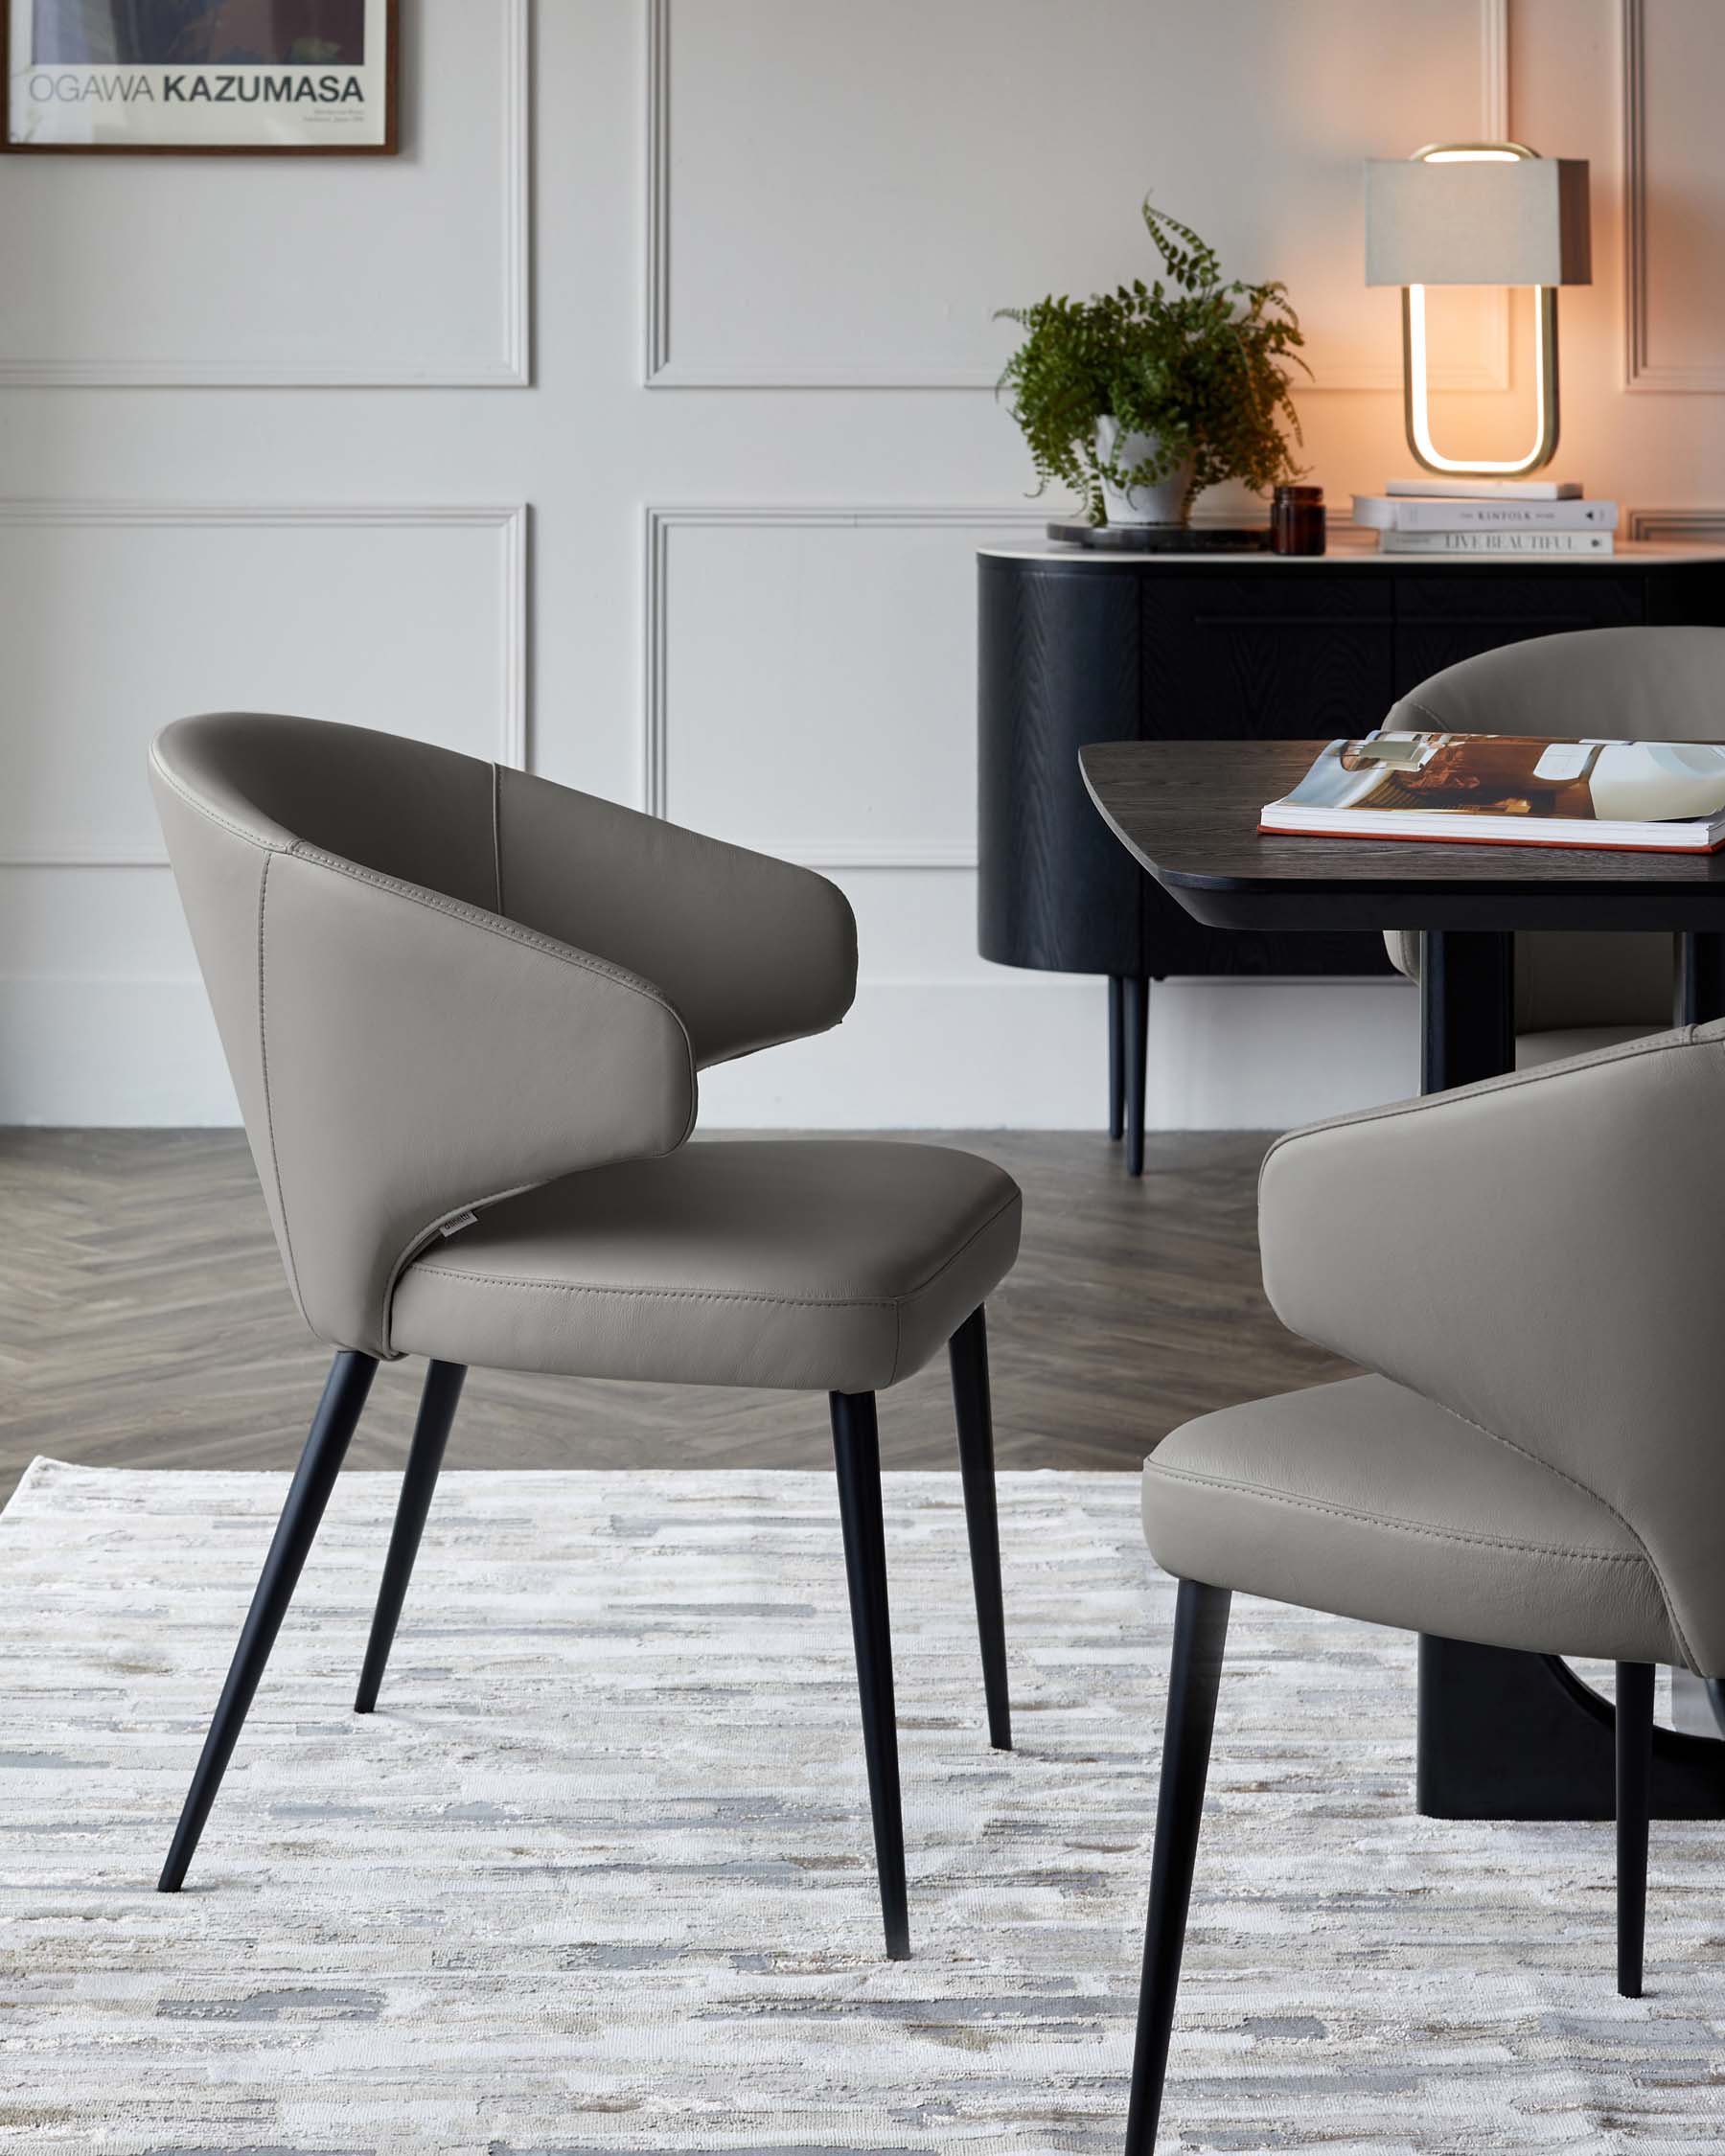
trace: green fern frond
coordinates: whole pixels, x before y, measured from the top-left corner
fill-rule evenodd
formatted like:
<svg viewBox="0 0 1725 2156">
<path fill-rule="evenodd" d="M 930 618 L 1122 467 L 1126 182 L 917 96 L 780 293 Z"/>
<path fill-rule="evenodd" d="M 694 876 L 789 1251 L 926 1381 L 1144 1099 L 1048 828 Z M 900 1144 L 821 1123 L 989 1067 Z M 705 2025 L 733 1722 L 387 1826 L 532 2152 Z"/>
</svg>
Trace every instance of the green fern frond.
<svg viewBox="0 0 1725 2156">
<path fill-rule="evenodd" d="M 995 313 L 1027 332 L 997 383 L 1025 437 L 1041 494 L 1051 482 L 1065 484 L 1085 500 L 1093 522 L 1104 521 L 1103 480 L 1122 489 L 1157 483 L 1195 456 L 1193 493 L 1231 477 L 1258 492 L 1300 475 L 1288 442 L 1303 444 L 1287 365 L 1308 374 L 1299 321 L 1282 281 L 1222 281 L 1219 256 L 1197 233 L 1144 197 L 1140 212 L 1163 272 L 1147 287 L 1140 277 L 1082 302 L 1061 294 Z M 1152 437 L 1154 452 L 1128 467 L 1101 458 L 1095 423 L 1111 415 L 1123 432 Z"/>
</svg>

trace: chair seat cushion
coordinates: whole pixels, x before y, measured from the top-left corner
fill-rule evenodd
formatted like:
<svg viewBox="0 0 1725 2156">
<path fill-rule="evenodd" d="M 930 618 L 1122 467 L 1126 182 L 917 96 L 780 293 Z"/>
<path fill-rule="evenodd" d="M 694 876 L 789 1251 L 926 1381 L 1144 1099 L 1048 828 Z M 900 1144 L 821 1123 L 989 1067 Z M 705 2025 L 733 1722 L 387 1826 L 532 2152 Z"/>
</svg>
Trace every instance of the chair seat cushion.
<svg viewBox="0 0 1725 2156">
<path fill-rule="evenodd" d="M 1685 1660 L 1656 1573 L 1631 1529 L 1597 1497 L 1518 1449 L 1382 1377 L 1368 1376 L 1224 1410 L 1171 1432 L 1146 1462 L 1142 1489 L 1144 1526 L 1155 1559 L 1174 1575 L 1393 1626 L 1508 1648 L 1677 1663 Z"/>
<path fill-rule="evenodd" d="M 393 1299 L 392 1348 L 480 1366 L 601 1377 L 857 1392 L 882 1389 L 916 1370 L 986 1297 L 1016 1259 L 1021 1199 L 1013 1179 L 988 1161 L 950 1148 L 866 1140 L 697 1141 L 661 1159 L 623 1163 L 563 1179 L 485 1209 L 475 1224 L 429 1249 L 402 1273 Z"/>
<path fill-rule="evenodd" d="M 1660 1029 L 1639 1024 L 1617 1024 L 1549 1029 L 1519 1034 L 1515 1044 L 1515 1066 L 1518 1070 L 1526 1070 L 1640 1040 Z"/>
</svg>

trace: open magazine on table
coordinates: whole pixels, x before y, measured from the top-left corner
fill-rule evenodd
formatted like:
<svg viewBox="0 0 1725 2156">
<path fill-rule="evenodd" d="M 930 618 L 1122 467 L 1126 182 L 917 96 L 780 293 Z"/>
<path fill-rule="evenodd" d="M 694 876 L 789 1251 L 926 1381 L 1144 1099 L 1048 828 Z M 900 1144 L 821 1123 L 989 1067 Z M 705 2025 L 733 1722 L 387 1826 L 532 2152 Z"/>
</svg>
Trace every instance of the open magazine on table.
<svg viewBox="0 0 1725 2156">
<path fill-rule="evenodd" d="M 1294 791 L 1263 808 L 1259 829 L 1269 833 L 1708 853 L 1725 844 L 1725 744 L 1569 740 L 1510 735 L 1379 731 L 1362 739 L 1328 743 Z"/>
</svg>

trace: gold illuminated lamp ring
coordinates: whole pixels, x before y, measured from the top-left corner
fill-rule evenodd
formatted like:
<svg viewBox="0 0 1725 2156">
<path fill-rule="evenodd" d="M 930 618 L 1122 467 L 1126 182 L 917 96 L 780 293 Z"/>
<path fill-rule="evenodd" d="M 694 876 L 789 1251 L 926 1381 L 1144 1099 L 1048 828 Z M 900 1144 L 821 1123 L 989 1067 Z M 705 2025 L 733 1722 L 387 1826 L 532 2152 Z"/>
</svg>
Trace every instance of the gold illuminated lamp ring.
<svg viewBox="0 0 1725 2156">
<path fill-rule="evenodd" d="M 1425 286 L 1402 287 L 1404 405 L 1407 439 L 1417 463 L 1436 474 L 1514 478 L 1539 470 L 1551 461 L 1558 445 L 1560 417 L 1556 322 L 1557 293 L 1555 286 L 1534 286 L 1532 291 L 1535 324 L 1534 383 L 1536 432 L 1533 447 L 1526 456 L 1500 460 L 1452 459 L 1437 448 L 1433 440 L 1429 414 Z M 1443 163 L 1465 162 L 1512 162 L 1539 156 L 1532 149 L 1515 142 L 1433 143 L 1414 152 L 1411 161 Z"/>
</svg>

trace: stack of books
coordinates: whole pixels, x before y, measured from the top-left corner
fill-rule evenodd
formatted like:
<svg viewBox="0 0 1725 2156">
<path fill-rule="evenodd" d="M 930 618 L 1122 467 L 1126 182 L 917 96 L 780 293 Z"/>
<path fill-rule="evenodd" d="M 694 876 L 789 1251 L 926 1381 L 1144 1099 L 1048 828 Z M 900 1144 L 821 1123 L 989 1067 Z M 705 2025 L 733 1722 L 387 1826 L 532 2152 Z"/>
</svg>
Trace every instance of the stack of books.
<svg viewBox="0 0 1725 2156">
<path fill-rule="evenodd" d="M 1389 481 L 1383 496 L 1353 495 L 1353 523 L 1377 530 L 1379 550 L 1388 553 L 1520 559 L 1535 556 L 1612 555 L 1619 512 L 1616 502 L 1586 500 L 1578 483 L 1536 478 L 1492 482 L 1479 479 L 1422 476 Z"/>
</svg>

